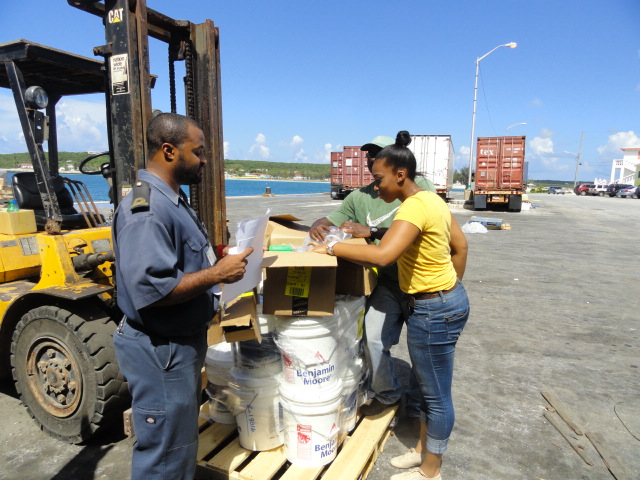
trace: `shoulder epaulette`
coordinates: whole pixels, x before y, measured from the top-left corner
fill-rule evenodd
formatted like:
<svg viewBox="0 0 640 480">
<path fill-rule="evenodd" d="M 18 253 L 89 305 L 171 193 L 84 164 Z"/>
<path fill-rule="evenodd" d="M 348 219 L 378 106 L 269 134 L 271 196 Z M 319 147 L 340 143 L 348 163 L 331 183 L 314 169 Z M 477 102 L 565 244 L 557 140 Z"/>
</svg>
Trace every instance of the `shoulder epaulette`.
<svg viewBox="0 0 640 480">
<path fill-rule="evenodd" d="M 148 211 L 150 206 L 150 188 L 148 183 L 141 180 L 137 180 L 133 186 L 131 194 L 133 195 L 133 199 L 131 207 L 132 214 L 143 211 Z"/>
</svg>

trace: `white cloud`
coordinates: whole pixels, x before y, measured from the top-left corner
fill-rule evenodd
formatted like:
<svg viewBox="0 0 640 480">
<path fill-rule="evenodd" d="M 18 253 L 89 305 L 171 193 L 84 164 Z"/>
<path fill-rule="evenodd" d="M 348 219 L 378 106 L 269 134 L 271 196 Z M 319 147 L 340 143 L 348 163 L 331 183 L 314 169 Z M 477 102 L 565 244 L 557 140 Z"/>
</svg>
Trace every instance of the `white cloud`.
<svg viewBox="0 0 640 480">
<path fill-rule="evenodd" d="M 461 146 L 455 154 L 454 164 L 458 166 L 457 168 L 459 169 L 464 167 L 468 168 L 470 149 L 468 146 Z"/>
<path fill-rule="evenodd" d="M 304 163 L 308 162 L 308 157 L 303 149 L 299 149 L 296 153 L 293 160 L 294 163 Z"/>
<path fill-rule="evenodd" d="M 103 101 L 96 102 L 74 98 L 66 98 L 57 105 L 56 110 L 57 115 L 58 147 L 60 151 L 100 151 L 107 150 L 108 146 L 105 106 Z M 0 141 L 0 153 L 9 153 L 26 152 L 27 149 L 13 98 L 3 93 L 0 97 L 0 129 L 3 137 Z"/>
<path fill-rule="evenodd" d="M 533 138 L 529 143 L 529 147 L 534 151 L 529 152 L 535 156 L 540 156 L 553 154 L 553 142 L 550 138 L 538 137 Z"/>
<path fill-rule="evenodd" d="M 540 136 L 536 136 L 531 140 L 529 142 L 527 153 L 528 160 L 542 165 L 544 168 L 558 172 L 566 171 L 569 167 L 565 162 L 565 160 L 558 156 L 554 151 L 554 145 L 553 141 L 550 137 L 554 137 L 555 133 L 547 129 L 543 129 Z"/>
<path fill-rule="evenodd" d="M 108 149 L 105 103 L 95 103 L 74 99 L 65 99 L 57 105 L 57 123 L 59 151 L 103 151 Z"/>
<path fill-rule="evenodd" d="M 223 154 L 224 158 L 226 158 L 228 157 L 229 147 L 229 142 L 225 142 L 227 141 L 223 142 Z"/>
<path fill-rule="evenodd" d="M 267 160 L 271 158 L 270 149 L 265 145 L 266 141 L 266 136 L 260 132 L 255 139 L 255 142 L 249 150 L 249 155 L 255 160 Z"/>
<path fill-rule="evenodd" d="M 292 148 L 296 148 L 301 145 L 304 141 L 300 136 L 296 135 L 294 135 L 294 136 L 290 144 L 290 145 Z"/>
<path fill-rule="evenodd" d="M 640 147 L 640 139 L 632 130 L 627 132 L 619 132 L 608 137 L 607 145 L 597 147 L 597 149 L 602 158 L 611 159 L 618 158 L 622 158 L 623 155 L 620 149 L 627 147 Z"/>
<path fill-rule="evenodd" d="M 330 163 L 331 159 L 332 146 L 330 143 L 326 143 L 324 146 L 324 161 L 328 163 L 329 161 Z"/>
<path fill-rule="evenodd" d="M 324 146 L 322 151 L 317 151 L 314 155 L 314 159 L 320 162 L 321 163 L 330 163 L 331 159 L 331 152 L 337 150 L 334 150 L 332 144 L 328 143 L 327 142 Z"/>
<path fill-rule="evenodd" d="M 530 104 L 535 107 L 540 107 L 543 105 L 541 100 L 538 98 L 534 98 L 536 99 L 531 100 Z"/>
</svg>

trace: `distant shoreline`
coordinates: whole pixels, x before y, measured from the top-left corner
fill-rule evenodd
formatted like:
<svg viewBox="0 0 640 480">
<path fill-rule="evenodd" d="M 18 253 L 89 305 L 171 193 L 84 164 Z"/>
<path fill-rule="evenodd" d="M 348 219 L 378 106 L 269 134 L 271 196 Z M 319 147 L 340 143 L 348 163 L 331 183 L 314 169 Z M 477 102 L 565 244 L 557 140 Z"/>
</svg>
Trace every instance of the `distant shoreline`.
<svg viewBox="0 0 640 480">
<path fill-rule="evenodd" d="M 253 181 L 276 182 L 304 182 L 319 183 L 323 183 L 330 184 L 330 181 L 319 180 L 315 180 L 307 179 L 303 180 L 281 179 L 269 179 L 253 178 L 239 177 L 231 176 L 227 176 L 224 180 L 246 180 Z"/>
<path fill-rule="evenodd" d="M 254 181 L 277 182 L 302 182 L 321 183 L 325 183 L 329 184 L 331 181 L 320 180 L 306 179 L 302 180 L 284 179 L 272 179 L 252 178 L 232 176 L 225 176 L 225 180 L 245 180 Z M 25 172 L 33 172 L 33 168 L 6 168 L 1 170 L 8 172 L 16 173 Z M 62 175 L 67 174 L 82 174 L 82 172 L 75 170 L 67 170 L 58 172 Z"/>
</svg>

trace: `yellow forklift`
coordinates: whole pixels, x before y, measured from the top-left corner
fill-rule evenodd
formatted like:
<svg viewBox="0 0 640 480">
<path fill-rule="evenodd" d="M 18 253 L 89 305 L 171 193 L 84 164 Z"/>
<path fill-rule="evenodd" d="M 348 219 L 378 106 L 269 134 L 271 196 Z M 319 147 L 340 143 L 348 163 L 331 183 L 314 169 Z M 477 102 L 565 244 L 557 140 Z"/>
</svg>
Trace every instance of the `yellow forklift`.
<svg viewBox="0 0 640 480">
<path fill-rule="evenodd" d="M 202 124 L 206 139 L 207 165 L 202 183 L 190 187 L 190 199 L 215 243 L 227 243 L 223 163 L 218 30 L 210 19 L 200 24 L 173 19 L 147 8 L 145 0 L 67 1 L 71 5 L 101 18 L 107 44 L 93 48 L 100 61 L 21 40 L 0 44 L 0 86 L 12 91 L 34 171 L 14 173 L 11 182 L 19 212 L 0 211 L 0 378 L 12 375 L 21 401 L 43 431 L 71 444 L 84 442 L 95 432 L 119 419 L 129 403 L 126 381 L 120 374 L 113 348 L 112 335 L 121 316 L 116 304 L 115 268 L 108 214 L 101 213 L 84 184 L 59 175 L 56 103 L 68 95 L 104 93 L 106 103 L 109 151 L 86 158 L 79 167 L 82 173 L 103 175 L 114 209 L 131 188 L 138 168 L 145 168 L 145 128 L 152 116 L 151 90 L 155 79 L 149 68 L 149 36 L 168 45 L 171 111 L 177 111 L 174 61 L 185 61 L 185 114 Z M 105 155 L 105 160 L 96 170 L 94 157 Z"/>
</svg>

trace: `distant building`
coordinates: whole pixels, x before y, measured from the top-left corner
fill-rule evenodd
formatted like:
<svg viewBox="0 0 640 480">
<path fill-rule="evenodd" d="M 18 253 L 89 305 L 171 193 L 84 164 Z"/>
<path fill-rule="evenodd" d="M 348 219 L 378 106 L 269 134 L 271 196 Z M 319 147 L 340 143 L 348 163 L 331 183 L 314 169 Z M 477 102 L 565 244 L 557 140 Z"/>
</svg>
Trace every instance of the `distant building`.
<svg viewBox="0 0 640 480">
<path fill-rule="evenodd" d="M 623 158 L 613 160 L 611 174 L 610 178 L 612 183 L 616 183 L 631 184 L 635 185 L 640 183 L 639 173 L 640 165 L 640 147 L 629 147 L 620 149 L 623 151 Z"/>
<path fill-rule="evenodd" d="M 18 166 L 18 168 L 23 169 L 30 169 L 32 168 L 32 164 L 30 163 L 20 163 Z"/>
</svg>

